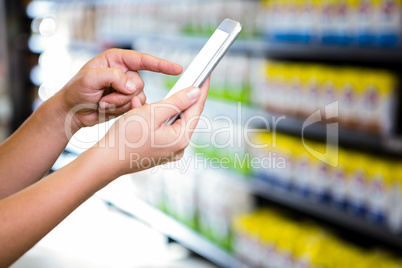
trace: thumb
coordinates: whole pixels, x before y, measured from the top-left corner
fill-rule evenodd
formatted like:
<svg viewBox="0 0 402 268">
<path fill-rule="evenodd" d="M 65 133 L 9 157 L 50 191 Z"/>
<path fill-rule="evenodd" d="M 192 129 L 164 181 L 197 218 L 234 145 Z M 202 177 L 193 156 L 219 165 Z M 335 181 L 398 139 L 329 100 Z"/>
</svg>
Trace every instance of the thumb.
<svg viewBox="0 0 402 268">
<path fill-rule="evenodd" d="M 121 70 L 117 68 L 90 68 L 85 70 L 83 80 L 84 86 L 97 90 L 105 88 L 111 87 L 117 91 L 124 94 L 130 94 L 134 93 L 136 89 L 136 85 L 135 85 L 130 81 L 125 73 Z"/>
<path fill-rule="evenodd" d="M 200 95 L 200 88 L 196 87 L 191 87 L 182 90 L 174 94 L 168 98 L 154 104 L 154 106 L 158 123 L 164 123 L 168 119 L 177 114 L 187 109 L 195 103 L 199 99 Z"/>
</svg>

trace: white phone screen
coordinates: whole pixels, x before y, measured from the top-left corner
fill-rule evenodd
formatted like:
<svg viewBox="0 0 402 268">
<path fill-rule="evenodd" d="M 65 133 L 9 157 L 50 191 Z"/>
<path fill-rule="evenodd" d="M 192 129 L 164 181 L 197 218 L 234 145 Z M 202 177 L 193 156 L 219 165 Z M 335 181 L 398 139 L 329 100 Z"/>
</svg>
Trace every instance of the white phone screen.
<svg viewBox="0 0 402 268">
<path fill-rule="evenodd" d="M 183 89 L 193 86 L 196 81 L 203 71 L 218 52 L 229 36 L 229 33 L 225 32 L 221 30 L 217 29 L 210 38 L 185 71 L 170 91 L 166 98 L 170 97 L 173 94 Z"/>
</svg>

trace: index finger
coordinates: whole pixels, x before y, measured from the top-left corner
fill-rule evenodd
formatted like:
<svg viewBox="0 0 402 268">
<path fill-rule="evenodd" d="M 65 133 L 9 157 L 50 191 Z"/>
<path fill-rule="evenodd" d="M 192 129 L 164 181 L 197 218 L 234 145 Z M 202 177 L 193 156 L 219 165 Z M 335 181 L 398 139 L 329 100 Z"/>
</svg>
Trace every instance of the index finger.
<svg viewBox="0 0 402 268">
<path fill-rule="evenodd" d="M 112 49 L 104 52 L 94 59 L 94 62 L 90 63 L 90 68 L 92 64 L 100 64 L 107 68 L 119 68 L 123 71 L 126 72 L 130 70 L 132 71 L 145 70 L 167 74 L 172 75 L 177 75 L 181 73 L 183 69 L 180 65 L 148 54 L 142 53 L 137 51 L 120 49 Z M 99 61 L 95 60 L 99 57 Z"/>
</svg>

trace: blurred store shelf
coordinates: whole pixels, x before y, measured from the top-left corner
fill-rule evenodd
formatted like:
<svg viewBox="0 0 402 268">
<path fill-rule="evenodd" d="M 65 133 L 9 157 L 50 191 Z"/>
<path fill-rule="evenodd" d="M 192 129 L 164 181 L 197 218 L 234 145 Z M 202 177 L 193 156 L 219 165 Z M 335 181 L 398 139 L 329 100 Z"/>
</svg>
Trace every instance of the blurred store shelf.
<svg viewBox="0 0 402 268">
<path fill-rule="evenodd" d="M 304 128 L 303 127 L 305 120 L 289 116 L 283 116 L 265 111 L 261 109 L 232 102 L 209 98 L 205 106 L 205 110 L 204 115 L 212 118 L 218 116 L 226 116 L 230 117 L 236 121 L 243 124 L 253 118 L 254 123 L 250 126 L 259 127 L 258 123 L 263 123 L 261 119 L 265 118 L 271 127 L 275 127 L 276 130 L 296 135 L 301 135 L 302 131 L 305 137 L 314 139 L 318 139 L 326 136 L 327 132 L 327 126 L 323 123 L 316 123 Z M 398 156 L 402 156 L 402 137 L 398 136 L 384 136 L 372 134 L 362 131 L 351 130 L 340 127 L 338 135 L 340 145 L 360 149 L 375 151 L 378 153 L 388 154 Z"/>
<path fill-rule="evenodd" d="M 38 34 L 34 34 L 29 37 L 28 45 L 31 51 L 39 54 L 47 50 L 47 49 L 51 49 L 58 48 L 58 49 L 63 48 L 71 50 L 84 50 L 92 52 L 97 53 L 101 52 L 101 47 L 100 43 L 92 42 L 94 41 L 76 40 L 71 40 L 66 38 L 48 37 L 43 36 Z"/>
<path fill-rule="evenodd" d="M 350 46 L 346 47 L 340 46 L 286 43 L 268 42 L 261 40 L 237 40 L 230 49 L 230 53 L 238 53 L 259 56 L 265 56 L 274 59 L 279 59 L 332 61 L 341 62 L 365 63 L 394 64 L 402 63 L 402 49 L 398 48 L 377 48 Z M 136 48 L 136 43 L 146 39 L 147 42 L 160 43 L 167 47 L 171 46 L 196 49 L 200 49 L 207 41 L 209 37 L 201 36 L 167 35 L 163 34 L 137 33 L 124 35 L 112 33 L 101 33 L 96 41 L 74 40 L 67 40 L 64 45 L 71 49 L 82 49 L 99 52 L 109 47 L 119 47 L 124 48 L 131 47 Z M 49 47 L 54 47 L 52 43 L 52 38 L 38 35 L 31 35 L 29 43 L 30 49 L 36 53 L 41 53 Z M 58 44 L 63 43 L 58 40 Z"/>
<path fill-rule="evenodd" d="M 221 170 L 220 172 L 227 177 L 228 182 L 236 185 L 259 197 L 278 204 L 329 222 L 352 231 L 365 237 L 371 238 L 385 244 L 402 250 L 402 234 L 392 231 L 384 226 L 370 222 L 364 218 L 354 215 L 333 206 L 306 198 L 290 191 L 286 191 L 273 187 L 265 182 L 252 176 L 241 175 L 233 171 Z M 232 258 L 231 254 L 215 245 L 200 234 L 175 219 L 149 204 L 134 196 L 130 182 L 131 177 L 128 175 L 115 181 L 110 185 L 99 192 L 99 196 L 123 212 L 139 219 L 159 231 L 168 236 L 204 257 L 221 266 L 226 267 L 239 267 L 243 265 L 233 257 Z M 67 164 L 77 157 L 76 154 L 65 151 L 52 169 L 56 170 Z"/>
<path fill-rule="evenodd" d="M 402 49 L 398 48 L 380 48 L 358 47 L 351 46 L 347 47 L 340 46 L 320 45 L 287 44 L 275 43 L 267 43 L 264 48 L 264 50 L 269 57 L 274 58 L 278 58 L 308 60 L 328 60 L 342 62 L 357 62 L 366 63 L 370 62 L 387 63 L 402 63 Z"/>
<path fill-rule="evenodd" d="M 347 213 L 329 205 L 313 201 L 299 196 L 293 193 L 286 191 L 286 192 L 274 189 L 270 186 L 262 181 L 258 180 L 253 180 L 250 186 L 253 193 L 263 198 L 294 209 L 296 210 L 313 216 L 336 224 L 360 234 L 366 236 L 396 247 L 402 250 L 402 234 L 393 233 L 387 228 L 372 223 L 360 217 Z"/>
<path fill-rule="evenodd" d="M 96 195 L 106 201 L 111 205 L 114 206 L 125 213 L 139 219 L 151 227 L 183 245 L 189 249 L 213 262 L 221 267 L 241 267 L 245 266 L 228 252 L 215 245 L 207 239 L 205 237 L 157 209 L 133 195 L 131 189 L 132 191 L 133 186 L 130 180 L 132 179 L 130 175 L 128 175 L 118 179 L 102 190 Z"/>
<path fill-rule="evenodd" d="M 365 63 L 369 62 L 388 63 L 402 63 L 402 48 L 385 48 L 349 46 L 322 45 L 306 44 L 288 43 L 272 42 L 261 40 L 244 40 L 240 39 L 235 42 L 229 51 L 232 53 L 242 53 L 259 56 L 266 56 L 273 59 L 287 59 L 310 60 L 318 60 L 322 61 L 327 60 L 342 62 L 358 62 Z M 174 35 L 143 33 L 135 33 L 124 35 L 112 33 L 101 33 L 102 39 L 110 43 L 126 46 L 131 43 L 135 49 L 137 40 L 145 40 L 162 43 L 167 46 L 184 47 L 190 47 L 195 49 L 199 49 L 204 45 L 208 38 L 204 36 Z"/>
</svg>

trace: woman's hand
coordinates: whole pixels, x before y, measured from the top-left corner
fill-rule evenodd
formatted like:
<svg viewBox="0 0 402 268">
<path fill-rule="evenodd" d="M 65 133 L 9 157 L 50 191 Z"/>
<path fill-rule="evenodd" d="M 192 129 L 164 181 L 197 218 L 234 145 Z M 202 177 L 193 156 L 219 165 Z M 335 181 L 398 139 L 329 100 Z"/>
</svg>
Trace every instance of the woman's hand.
<svg viewBox="0 0 402 268">
<path fill-rule="evenodd" d="M 71 132 L 73 133 L 82 127 L 91 126 L 119 115 L 123 114 L 133 108 L 141 106 L 145 103 L 146 99 L 145 95 L 143 91 L 144 83 L 138 72 L 140 70 L 146 70 L 173 75 L 179 75 L 182 71 L 182 67 L 174 63 L 146 54 L 130 50 L 114 49 L 106 51 L 94 58 L 84 65 L 80 71 L 67 83 L 59 93 L 64 111 L 73 113 Z"/>
<path fill-rule="evenodd" d="M 99 166 L 112 173 L 111 177 L 117 177 L 124 174 L 140 171 L 146 169 L 172 161 L 178 160 L 182 157 L 184 150 L 188 145 L 193 132 L 197 124 L 205 103 L 207 97 L 209 86 L 209 78 L 203 85 L 201 89 L 194 87 L 182 90 L 169 98 L 159 102 L 145 105 L 137 109 L 132 110 L 121 117 L 111 128 L 105 136 L 92 150 L 98 151 L 91 154 L 102 160 Z M 179 119 L 171 125 L 164 124 L 168 119 L 181 111 L 183 111 Z"/>
</svg>

